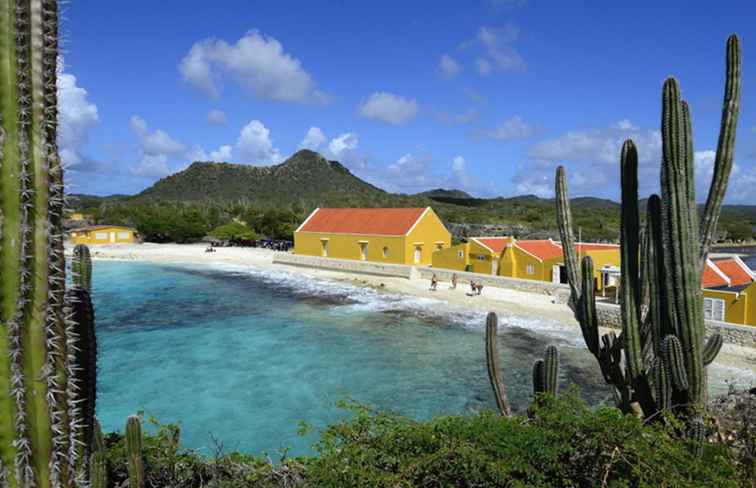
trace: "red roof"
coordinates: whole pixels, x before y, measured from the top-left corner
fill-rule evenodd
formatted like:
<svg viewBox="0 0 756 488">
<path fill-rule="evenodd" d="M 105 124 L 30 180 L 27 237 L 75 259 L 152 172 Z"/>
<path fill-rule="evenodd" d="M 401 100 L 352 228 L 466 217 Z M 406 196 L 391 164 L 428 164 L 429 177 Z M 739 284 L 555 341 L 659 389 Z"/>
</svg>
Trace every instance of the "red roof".
<svg viewBox="0 0 756 488">
<path fill-rule="evenodd" d="M 736 258 L 727 258 L 714 260 L 713 261 L 716 267 L 726 275 L 727 275 L 730 280 L 730 286 L 736 286 L 749 284 L 753 282 L 752 276 Z"/>
<path fill-rule="evenodd" d="M 321 208 L 315 210 L 299 228 L 298 232 L 332 233 L 349 234 L 405 236 L 426 210 L 426 208 Z"/>
<path fill-rule="evenodd" d="M 706 266 L 704 268 L 702 276 L 702 288 L 709 288 L 725 286 L 731 286 L 729 282 L 718 272 L 719 270 L 707 260 Z"/>
<path fill-rule="evenodd" d="M 562 256 L 562 248 L 552 241 L 550 240 L 518 240 L 515 245 L 524 251 L 534 256 L 543 261 L 549 259 Z"/>
<path fill-rule="evenodd" d="M 588 251 L 613 250 L 619 250 L 620 246 L 615 244 L 588 243 L 575 243 L 576 252 L 581 253 Z"/>
<path fill-rule="evenodd" d="M 511 237 L 477 237 L 479 238 L 472 238 L 477 241 L 492 250 L 496 254 L 500 254 L 508 243 L 511 241 Z"/>
</svg>

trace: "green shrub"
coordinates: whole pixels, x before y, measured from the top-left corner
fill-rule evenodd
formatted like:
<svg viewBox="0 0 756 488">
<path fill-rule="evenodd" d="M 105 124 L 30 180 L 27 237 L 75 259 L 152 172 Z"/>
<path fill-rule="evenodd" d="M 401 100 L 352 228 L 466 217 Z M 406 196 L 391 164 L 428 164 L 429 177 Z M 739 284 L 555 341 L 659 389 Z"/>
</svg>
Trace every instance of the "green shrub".
<svg viewBox="0 0 756 488">
<path fill-rule="evenodd" d="M 246 225 L 237 221 L 233 221 L 215 228 L 209 232 L 209 235 L 221 240 L 231 241 L 252 240 L 256 240 L 258 237 L 253 230 Z"/>
</svg>

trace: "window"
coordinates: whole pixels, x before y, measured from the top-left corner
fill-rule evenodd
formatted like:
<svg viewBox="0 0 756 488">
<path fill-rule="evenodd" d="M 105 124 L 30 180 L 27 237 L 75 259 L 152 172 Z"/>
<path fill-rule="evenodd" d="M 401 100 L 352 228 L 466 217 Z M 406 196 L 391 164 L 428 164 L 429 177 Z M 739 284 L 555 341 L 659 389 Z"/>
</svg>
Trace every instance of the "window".
<svg viewBox="0 0 756 488">
<path fill-rule="evenodd" d="M 528 263 L 526 270 L 527 274 L 532 275 L 535 273 L 534 266 L 535 265 L 529 264 Z"/>
<path fill-rule="evenodd" d="M 725 319 L 724 308 L 725 310 L 725 303 L 723 299 L 704 298 L 704 318 L 707 320 L 711 320 L 724 321 Z"/>
<path fill-rule="evenodd" d="M 482 255 L 476 255 L 476 259 L 480 261 L 484 261 L 486 260 L 486 256 Z"/>
<path fill-rule="evenodd" d="M 389 248 L 388 246 L 384 246 L 383 249 L 383 258 L 388 258 L 390 254 Z"/>
<path fill-rule="evenodd" d="M 460 261 L 461 260 L 464 258 L 464 251 L 460 250 L 458 251 L 457 252 L 457 257 Z"/>
<path fill-rule="evenodd" d="M 121 231 L 123 232 L 118 232 L 118 239 L 121 240 L 127 240 L 130 238 L 130 234 L 129 232 Z"/>
<path fill-rule="evenodd" d="M 443 250 L 443 243 L 437 243 L 436 246 L 437 250 Z"/>
<path fill-rule="evenodd" d="M 106 232 L 96 232 L 95 235 L 95 239 L 98 240 L 107 240 L 108 236 L 108 233 Z"/>
<path fill-rule="evenodd" d="M 328 257 L 328 240 L 321 240 L 322 250 L 322 256 L 324 257 Z"/>
</svg>

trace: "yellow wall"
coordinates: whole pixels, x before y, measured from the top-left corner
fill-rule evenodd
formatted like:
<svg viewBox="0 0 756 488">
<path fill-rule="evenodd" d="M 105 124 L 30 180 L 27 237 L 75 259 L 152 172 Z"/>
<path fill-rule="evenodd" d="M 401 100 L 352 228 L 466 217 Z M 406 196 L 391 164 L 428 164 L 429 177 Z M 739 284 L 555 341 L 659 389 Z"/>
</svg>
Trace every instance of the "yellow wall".
<svg viewBox="0 0 756 488">
<path fill-rule="evenodd" d="M 716 298 L 725 300 L 725 321 L 731 323 L 756 326 L 756 281 L 739 293 L 733 292 L 708 289 L 703 290 L 704 297 L 709 298 Z"/>
<path fill-rule="evenodd" d="M 494 256 L 490 250 L 474 240 L 469 240 L 469 262 L 472 268 L 472 272 L 490 275 L 492 272 L 493 260 Z"/>
<path fill-rule="evenodd" d="M 434 268 L 445 269 L 449 269 L 459 271 L 466 271 L 466 268 L 469 263 L 469 243 L 463 243 L 443 250 L 434 252 L 432 256 L 432 265 Z M 460 252 L 462 253 L 461 257 L 457 254 Z"/>
<path fill-rule="evenodd" d="M 367 245 L 367 261 L 395 264 L 414 264 L 414 254 L 416 245 L 421 247 L 421 258 L 418 264 L 427 265 L 431 264 L 433 254 L 438 248 L 449 249 L 451 242 L 451 236 L 432 209 L 426 212 L 408 236 L 384 236 L 303 232 L 294 232 L 294 249 L 296 254 L 315 256 L 323 256 L 323 241 L 328 240 L 328 258 L 361 260 L 361 241 Z M 384 257 L 384 248 L 388 249 L 388 255 Z"/>
<path fill-rule="evenodd" d="M 417 245 L 421 246 L 422 251 L 420 264 L 427 265 L 431 264 L 433 253 L 439 250 L 446 249 L 451 246 L 451 235 L 433 210 L 429 208 L 406 237 L 405 262 L 408 264 L 414 264 L 414 252 Z"/>
<path fill-rule="evenodd" d="M 499 275 L 517 278 L 545 281 L 551 281 L 551 265 L 546 268 L 545 264 L 516 246 L 512 246 L 505 249 L 502 254 Z M 532 265 L 533 274 L 528 273 L 528 265 Z"/>
<path fill-rule="evenodd" d="M 136 242 L 136 237 L 133 229 L 116 226 L 105 227 L 89 230 L 74 230 L 70 232 L 71 241 L 75 244 L 102 244 L 125 243 L 132 243 Z M 119 236 L 123 233 L 128 233 L 127 237 Z"/>
</svg>

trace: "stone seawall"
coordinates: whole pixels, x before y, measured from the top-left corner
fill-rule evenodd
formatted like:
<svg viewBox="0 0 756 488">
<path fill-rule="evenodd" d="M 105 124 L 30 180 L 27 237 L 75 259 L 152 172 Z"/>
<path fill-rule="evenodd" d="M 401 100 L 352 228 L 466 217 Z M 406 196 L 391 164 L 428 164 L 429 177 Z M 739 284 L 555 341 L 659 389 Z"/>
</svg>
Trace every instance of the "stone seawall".
<svg viewBox="0 0 756 488">
<path fill-rule="evenodd" d="M 460 283 L 466 284 L 473 280 L 486 286 L 511 289 L 531 293 L 543 295 L 554 296 L 554 303 L 566 303 L 569 297 L 569 289 L 568 285 L 532 280 L 505 277 L 466 272 L 456 272 L 452 270 L 440 269 L 429 267 L 419 267 L 418 271 L 421 278 L 430 280 L 434 272 L 439 280 L 447 282 L 451 280 L 452 275 L 456 273 Z"/>
<path fill-rule="evenodd" d="M 706 320 L 706 333 L 707 337 L 716 332 L 721 334 L 725 343 L 728 343 L 751 348 L 756 348 L 756 327 L 743 325 L 733 324 L 710 320 Z M 599 322 L 599 326 L 603 327 L 621 329 L 621 317 L 620 306 L 613 304 L 601 303 L 597 303 L 597 313 Z"/>
<path fill-rule="evenodd" d="M 417 272 L 414 267 L 405 265 L 386 264 L 353 260 L 347 260 L 301 255 L 286 253 L 275 253 L 273 259 L 273 263 L 314 268 L 337 271 L 384 276 L 405 278 L 408 279 L 416 275 L 412 274 Z"/>
</svg>

